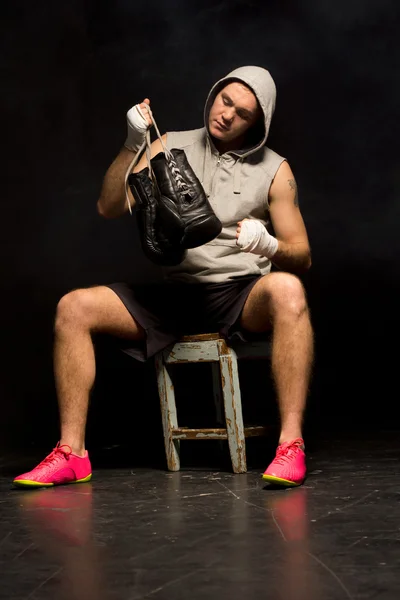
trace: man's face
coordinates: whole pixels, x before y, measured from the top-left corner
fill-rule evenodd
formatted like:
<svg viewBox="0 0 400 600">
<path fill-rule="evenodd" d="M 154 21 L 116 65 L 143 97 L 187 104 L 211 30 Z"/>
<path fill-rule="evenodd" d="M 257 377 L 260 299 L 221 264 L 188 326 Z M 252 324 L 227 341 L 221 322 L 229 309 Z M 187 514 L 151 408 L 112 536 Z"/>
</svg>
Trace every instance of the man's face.
<svg viewBox="0 0 400 600">
<path fill-rule="evenodd" d="M 218 93 L 210 110 L 209 117 L 209 131 L 211 135 L 219 141 L 225 143 L 231 142 L 237 138 L 243 137 L 249 128 L 253 126 L 261 115 L 261 111 L 254 93 L 246 86 L 238 82 L 234 82 L 229 84 Z"/>
</svg>

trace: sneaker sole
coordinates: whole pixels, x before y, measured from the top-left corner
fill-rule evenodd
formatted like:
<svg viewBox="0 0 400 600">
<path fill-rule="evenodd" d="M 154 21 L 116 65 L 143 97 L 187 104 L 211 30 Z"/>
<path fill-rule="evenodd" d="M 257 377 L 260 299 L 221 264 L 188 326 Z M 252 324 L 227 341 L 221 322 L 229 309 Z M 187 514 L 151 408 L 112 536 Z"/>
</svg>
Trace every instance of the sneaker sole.
<svg viewBox="0 0 400 600">
<path fill-rule="evenodd" d="M 263 474 L 262 479 L 269 482 L 278 484 L 287 487 L 294 487 L 298 486 L 302 484 L 304 480 L 298 483 L 271 475 L 267 475 Z"/>
<path fill-rule="evenodd" d="M 14 480 L 13 483 L 16 487 L 30 487 L 28 488 L 37 487 L 52 487 L 56 485 L 67 485 L 87 482 L 91 480 L 93 474 L 91 474 L 86 477 L 75 481 L 67 482 L 59 484 L 49 483 L 37 482 L 29 480 Z"/>
</svg>

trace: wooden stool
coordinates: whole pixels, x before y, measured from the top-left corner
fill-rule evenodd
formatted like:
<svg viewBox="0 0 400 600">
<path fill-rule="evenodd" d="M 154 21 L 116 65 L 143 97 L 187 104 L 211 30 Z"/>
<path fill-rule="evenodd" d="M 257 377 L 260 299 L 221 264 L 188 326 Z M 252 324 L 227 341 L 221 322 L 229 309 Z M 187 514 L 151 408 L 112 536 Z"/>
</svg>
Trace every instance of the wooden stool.
<svg viewBox="0 0 400 600">
<path fill-rule="evenodd" d="M 270 358 L 270 342 L 244 342 L 229 344 L 218 334 L 202 334 L 200 335 L 186 336 L 167 349 L 157 354 L 155 360 L 167 462 L 169 471 L 179 471 L 180 467 L 179 448 L 181 440 L 205 440 L 209 439 L 228 440 L 233 472 L 242 473 L 247 472 L 245 441 L 246 437 L 266 435 L 267 427 L 244 427 L 243 422 L 242 409 L 237 360 L 239 358 Z M 195 362 L 212 362 L 213 391 L 218 421 L 226 424 L 226 428 L 202 429 L 191 429 L 178 426 L 174 387 L 167 367 L 172 364 L 197 363 Z"/>
</svg>

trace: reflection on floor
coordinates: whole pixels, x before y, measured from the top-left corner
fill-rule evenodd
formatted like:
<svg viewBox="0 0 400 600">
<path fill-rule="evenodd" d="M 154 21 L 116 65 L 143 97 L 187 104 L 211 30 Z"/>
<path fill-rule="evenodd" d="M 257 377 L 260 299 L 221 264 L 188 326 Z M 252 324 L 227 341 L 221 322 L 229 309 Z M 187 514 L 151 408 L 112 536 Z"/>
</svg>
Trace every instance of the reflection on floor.
<svg viewBox="0 0 400 600">
<path fill-rule="evenodd" d="M 13 490 L 10 484 L 10 469 L 18 472 L 14 465 L 3 466 L 0 481 L 0 599 L 137 600 L 147 598 L 162 600 L 242 599 L 305 600 L 356 599 L 392 600 L 400 598 L 400 517 L 399 448 L 394 434 L 369 445 L 332 441 L 309 454 L 309 477 L 302 488 L 286 490 L 274 489 L 264 485 L 257 470 L 241 475 L 215 471 L 185 470 L 175 473 L 152 469 L 121 468 L 96 470 L 92 483 L 31 491 Z"/>
</svg>

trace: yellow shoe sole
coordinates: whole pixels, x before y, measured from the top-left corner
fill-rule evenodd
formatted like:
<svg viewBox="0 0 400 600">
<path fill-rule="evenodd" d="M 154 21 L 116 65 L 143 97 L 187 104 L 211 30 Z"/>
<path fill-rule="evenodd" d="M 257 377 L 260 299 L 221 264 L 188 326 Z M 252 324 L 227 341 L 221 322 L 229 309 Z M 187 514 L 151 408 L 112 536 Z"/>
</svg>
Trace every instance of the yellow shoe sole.
<svg viewBox="0 0 400 600">
<path fill-rule="evenodd" d="M 295 487 L 301 485 L 303 482 L 298 483 L 271 475 L 267 475 L 263 474 L 262 479 L 269 482 L 278 484 L 287 487 Z"/>
<path fill-rule="evenodd" d="M 14 480 L 13 483 L 16 487 L 27 487 L 31 488 L 44 487 L 52 487 L 56 485 L 67 485 L 87 482 L 91 480 L 93 474 L 91 474 L 84 478 L 63 484 L 45 483 L 28 480 Z"/>
</svg>

